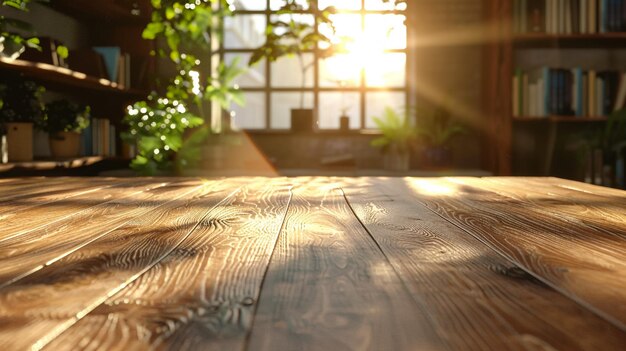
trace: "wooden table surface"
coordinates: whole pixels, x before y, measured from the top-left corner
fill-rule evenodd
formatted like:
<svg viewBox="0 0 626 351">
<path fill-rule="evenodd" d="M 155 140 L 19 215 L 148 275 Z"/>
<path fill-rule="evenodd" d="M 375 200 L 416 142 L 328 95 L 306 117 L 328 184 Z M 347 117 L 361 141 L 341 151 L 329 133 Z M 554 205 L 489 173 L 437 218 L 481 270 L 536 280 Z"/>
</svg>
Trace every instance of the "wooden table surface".
<svg viewBox="0 0 626 351">
<path fill-rule="evenodd" d="M 44 178 L 0 179 L 0 350 L 144 350 L 569 350 L 626 350 L 626 192 L 553 178 L 252 178 L 204 179 L 166 178 Z"/>
</svg>

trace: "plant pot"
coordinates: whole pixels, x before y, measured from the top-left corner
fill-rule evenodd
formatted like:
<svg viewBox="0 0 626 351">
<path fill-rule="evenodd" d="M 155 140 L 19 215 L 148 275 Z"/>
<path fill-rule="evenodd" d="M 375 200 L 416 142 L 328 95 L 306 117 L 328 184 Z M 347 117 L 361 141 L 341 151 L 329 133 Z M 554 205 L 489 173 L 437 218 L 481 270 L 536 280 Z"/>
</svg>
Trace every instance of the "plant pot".
<svg viewBox="0 0 626 351">
<path fill-rule="evenodd" d="M 5 123 L 7 135 L 6 135 L 8 151 L 8 162 L 27 162 L 33 160 L 33 123 L 13 122 Z"/>
<path fill-rule="evenodd" d="M 394 151 L 385 153 L 383 157 L 384 167 L 386 170 L 400 172 L 407 172 L 410 168 L 410 154 L 407 152 L 401 152 Z"/>
<path fill-rule="evenodd" d="M 291 130 L 294 132 L 313 132 L 313 120 L 314 122 L 313 113 L 313 109 L 291 109 Z"/>
<path fill-rule="evenodd" d="M 345 115 L 341 115 L 343 116 L 340 116 L 340 130 L 343 131 L 349 131 L 350 128 L 349 123 L 350 125 L 350 117 Z"/>
<path fill-rule="evenodd" d="M 59 132 L 49 137 L 50 149 L 52 156 L 56 158 L 67 158 L 78 157 L 80 150 L 80 134 L 75 132 Z"/>
</svg>

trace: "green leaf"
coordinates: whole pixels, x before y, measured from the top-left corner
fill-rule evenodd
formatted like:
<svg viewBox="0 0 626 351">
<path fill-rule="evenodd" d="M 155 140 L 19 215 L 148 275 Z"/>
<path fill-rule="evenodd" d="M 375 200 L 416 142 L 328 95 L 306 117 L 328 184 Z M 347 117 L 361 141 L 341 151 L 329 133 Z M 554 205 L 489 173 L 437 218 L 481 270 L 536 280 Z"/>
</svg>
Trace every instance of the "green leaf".
<svg viewBox="0 0 626 351">
<path fill-rule="evenodd" d="M 154 40 L 158 34 L 164 31 L 165 27 L 166 26 L 162 23 L 158 22 L 152 22 L 147 25 L 142 34 L 142 38 L 149 40 Z"/>
<path fill-rule="evenodd" d="M 69 51 L 68 48 L 62 45 L 58 45 L 56 49 L 58 55 L 63 59 L 67 59 L 69 55 Z"/>
</svg>

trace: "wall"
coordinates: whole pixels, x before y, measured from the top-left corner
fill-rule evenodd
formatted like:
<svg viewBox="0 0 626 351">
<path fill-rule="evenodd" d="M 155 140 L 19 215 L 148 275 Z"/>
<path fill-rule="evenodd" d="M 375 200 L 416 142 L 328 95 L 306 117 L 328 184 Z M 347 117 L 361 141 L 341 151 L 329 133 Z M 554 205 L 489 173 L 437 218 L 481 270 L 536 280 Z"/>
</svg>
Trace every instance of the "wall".
<svg viewBox="0 0 626 351">
<path fill-rule="evenodd" d="M 416 91 L 419 103 L 430 105 L 448 105 L 454 117 L 470 128 L 471 134 L 454 140 L 452 144 L 454 150 L 455 166 L 462 168 L 481 168 L 481 134 L 485 125 L 485 119 L 482 112 L 482 75 L 484 32 L 483 9 L 483 0 L 413 0 L 409 4 L 415 13 L 415 37 L 414 42 L 417 60 L 416 65 Z"/>
</svg>

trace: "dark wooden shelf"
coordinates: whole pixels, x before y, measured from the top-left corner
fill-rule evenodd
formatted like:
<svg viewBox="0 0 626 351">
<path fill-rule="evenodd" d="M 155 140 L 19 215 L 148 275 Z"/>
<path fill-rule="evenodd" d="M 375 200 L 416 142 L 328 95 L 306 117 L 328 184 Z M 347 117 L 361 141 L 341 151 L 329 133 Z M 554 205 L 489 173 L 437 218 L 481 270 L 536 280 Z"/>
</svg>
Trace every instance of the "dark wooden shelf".
<svg viewBox="0 0 626 351">
<path fill-rule="evenodd" d="M 531 121 L 539 121 L 562 122 L 584 123 L 591 122 L 599 122 L 606 121 L 608 117 L 600 116 L 585 116 L 581 117 L 571 116 L 551 116 L 545 117 L 525 116 L 520 117 L 513 117 L 514 121 L 524 122 Z"/>
<path fill-rule="evenodd" d="M 104 92 L 123 96 L 131 98 L 142 98 L 148 95 L 148 92 L 136 89 L 123 89 L 117 83 L 101 78 L 92 77 L 80 72 L 75 71 L 65 68 L 43 63 L 32 62 L 21 60 L 11 60 L 4 58 L 0 58 L 0 69 L 4 70 L 8 70 L 21 73 L 30 78 L 46 83 L 51 83 L 59 86 L 82 89 L 88 89 L 93 91 Z"/>
<path fill-rule="evenodd" d="M 49 3 L 49 6 L 60 12 L 67 14 L 79 20 L 87 22 L 94 22 L 99 24 L 106 23 L 110 23 L 132 25 L 144 25 L 150 21 L 150 14 L 151 8 L 149 0 L 90 0 L 86 1 L 68 0 L 56 0 Z"/>
<path fill-rule="evenodd" d="M 557 34 L 535 33 L 529 33 L 517 34 L 513 36 L 513 42 L 514 46 L 522 48 L 537 47 L 579 48 L 626 48 L 626 32 L 614 32 L 610 33 L 588 34 Z"/>
</svg>

